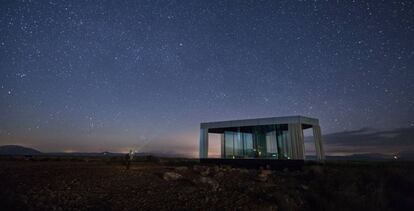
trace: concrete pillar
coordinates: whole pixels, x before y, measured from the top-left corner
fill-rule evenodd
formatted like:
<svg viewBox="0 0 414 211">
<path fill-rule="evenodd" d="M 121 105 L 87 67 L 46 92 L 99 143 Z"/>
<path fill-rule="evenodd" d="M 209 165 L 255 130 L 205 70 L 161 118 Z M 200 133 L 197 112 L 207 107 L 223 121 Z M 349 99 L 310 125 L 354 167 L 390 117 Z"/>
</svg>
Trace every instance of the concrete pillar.
<svg viewBox="0 0 414 211">
<path fill-rule="evenodd" d="M 200 139 L 199 154 L 199 158 L 208 158 L 208 129 L 201 128 L 200 131 Z"/>
<path fill-rule="evenodd" d="M 315 125 L 311 128 L 313 128 L 313 134 L 315 143 L 315 147 L 317 160 L 324 160 L 325 158 L 323 146 L 321 130 L 319 125 Z"/>
<path fill-rule="evenodd" d="M 292 158 L 291 159 L 299 160 L 303 160 L 304 158 L 304 146 L 303 133 L 302 129 L 301 124 L 297 123 L 295 124 L 288 124 L 288 131 L 290 139 L 291 147 L 290 151 L 291 151 Z"/>
</svg>

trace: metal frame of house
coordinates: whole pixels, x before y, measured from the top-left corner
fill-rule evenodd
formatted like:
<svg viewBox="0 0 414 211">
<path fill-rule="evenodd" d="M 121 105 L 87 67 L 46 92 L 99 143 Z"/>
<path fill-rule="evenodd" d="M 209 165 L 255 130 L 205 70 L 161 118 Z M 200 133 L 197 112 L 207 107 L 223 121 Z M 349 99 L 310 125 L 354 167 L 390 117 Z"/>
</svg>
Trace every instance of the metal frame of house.
<svg viewBox="0 0 414 211">
<path fill-rule="evenodd" d="M 321 131 L 318 119 L 301 116 L 288 116 L 286 117 L 277 117 L 237 120 L 200 123 L 200 144 L 199 153 L 200 159 L 208 159 L 209 139 L 208 133 L 215 133 L 221 135 L 221 159 L 265 159 L 288 160 L 306 160 L 305 152 L 304 135 L 302 130 L 312 128 L 316 155 L 317 160 L 324 160 L 324 152 Z"/>
</svg>

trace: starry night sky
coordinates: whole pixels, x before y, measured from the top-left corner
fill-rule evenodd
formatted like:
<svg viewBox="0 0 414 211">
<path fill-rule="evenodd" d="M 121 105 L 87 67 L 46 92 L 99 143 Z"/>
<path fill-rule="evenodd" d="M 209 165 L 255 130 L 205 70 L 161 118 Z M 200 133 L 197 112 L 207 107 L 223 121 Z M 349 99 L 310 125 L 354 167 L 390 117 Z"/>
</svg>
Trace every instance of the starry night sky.
<svg viewBox="0 0 414 211">
<path fill-rule="evenodd" d="M 0 10 L 0 144 L 20 144 L 37 148 L 42 151 L 124 151 L 131 149 L 197 155 L 199 122 L 275 116 L 301 115 L 319 118 L 323 134 L 371 128 L 377 130 L 414 129 L 414 3 L 409 1 L 166 1 L 15 1 L 1 1 Z M 381 151 L 379 144 L 373 151 Z"/>
</svg>

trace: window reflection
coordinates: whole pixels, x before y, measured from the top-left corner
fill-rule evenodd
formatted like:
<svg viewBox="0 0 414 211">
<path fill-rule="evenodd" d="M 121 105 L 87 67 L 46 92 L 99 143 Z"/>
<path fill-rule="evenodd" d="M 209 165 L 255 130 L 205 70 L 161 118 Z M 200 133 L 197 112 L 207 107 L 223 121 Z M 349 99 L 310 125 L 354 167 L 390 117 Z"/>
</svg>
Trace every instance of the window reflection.
<svg viewBox="0 0 414 211">
<path fill-rule="evenodd" d="M 291 155 L 291 147 L 288 140 L 288 130 L 287 125 L 266 125 L 262 126 L 227 128 L 224 132 L 224 151 L 223 156 L 226 158 L 260 158 L 283 159 L 290 159 Z"/>
</svg>

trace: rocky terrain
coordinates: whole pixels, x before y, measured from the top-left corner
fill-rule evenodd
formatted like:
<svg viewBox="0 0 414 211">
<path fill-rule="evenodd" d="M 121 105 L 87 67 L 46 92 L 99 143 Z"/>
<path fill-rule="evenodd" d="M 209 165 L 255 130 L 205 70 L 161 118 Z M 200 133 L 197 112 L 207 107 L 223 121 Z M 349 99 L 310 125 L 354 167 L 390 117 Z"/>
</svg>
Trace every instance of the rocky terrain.
<svg viewBox="0 0 414 211">
<path fill-rule="evenodd" d="M 289 170 L 275 171 L 264 169 L 240 169 L 227 166 L 201 165 L 194 160 L 158 159 L 143 159 L 132 162 L 130 169 L 126 169 L 121 160 L 100 158 L 89 159 L 85 158 L 69 159 L 29 159 L 0 159 L 0 206 L 6 210 L 168 210 L 175 209 L 188 210 L 234 209 L 251 210 L 359 210 L 363 209 L 374 210 L 414 210 L 414 163 L 380 162 L 371 163 L 365 162 L 354 162 L 326 163 L 322 165 L 308 164 L 301 170 Z"/>
</svg>

